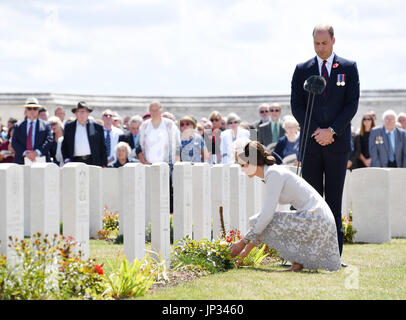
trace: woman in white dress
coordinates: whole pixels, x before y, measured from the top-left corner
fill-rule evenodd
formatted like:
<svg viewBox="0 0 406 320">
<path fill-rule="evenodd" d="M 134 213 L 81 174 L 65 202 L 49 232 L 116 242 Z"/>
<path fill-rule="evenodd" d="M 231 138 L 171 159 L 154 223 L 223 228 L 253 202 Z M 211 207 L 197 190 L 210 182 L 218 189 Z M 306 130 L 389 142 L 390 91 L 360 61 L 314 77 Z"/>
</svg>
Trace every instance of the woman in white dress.
<svg viewBox="0 0 406 320">
<path fill-rule="evenodd" d="M 230 113 L 227 117 L 227 124 L 229 128 L 222 132 L 221 133 L 220 147 L 221 157 L 221 162 L 224 164 L 230 164 L 234 163 L 234 156 L 232 152 L 232 148 L 233 142 L 238 139 L 251 137 L 249 131 L 241 127 L 240 126 L 241 120 L 239 116 L 234 113 Z"/>
<path fill-rule="evenodd" d="M 323 269 L 331 271 L 339 270 L 341 266 L 336 227 L 334 217 L 328 205 L 315 189 L 309 185 L 306 181 L 283 166 L 275 165 L 275 160 L 267 150 L 257 141 L 251 141 L 234 150 L 236 161 L 242 166 L 242 171 L 251 178 L 257 176 L 265 180 L 266 188 L 265 200 L 261 211 L 249 219 L 250 227 L 244 238 L 231 247 L 232 256 L 246 257 L 254 246 L 264 243 L 278 251 L 283 258 L 292 262 L 292 266 L 287 270 L 292 271 L 299 271 L 304 268 L 312 270 Z M 276 211 L 277 203 L 293 205 L 296 210 L 283 212 Z"/>
</svg>

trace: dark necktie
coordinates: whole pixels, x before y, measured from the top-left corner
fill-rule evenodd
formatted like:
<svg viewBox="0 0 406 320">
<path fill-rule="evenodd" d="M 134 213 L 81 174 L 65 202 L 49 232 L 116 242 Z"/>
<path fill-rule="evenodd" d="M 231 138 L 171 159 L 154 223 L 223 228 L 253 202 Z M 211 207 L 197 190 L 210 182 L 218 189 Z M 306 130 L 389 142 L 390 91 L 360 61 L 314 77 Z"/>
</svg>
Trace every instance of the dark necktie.
<svg viewBox="0 0 406 320">
<path fill-rule="evenodd" d="M 33 150 L 32 139 L 33 125 L 33 121 L 30 121 L 30 125 L 28 135 L 27 134 L 26 149 L 29 150 Z"/>
<path fill-rule="evenodd" d="M 326 62 L 328 61 L 324 60 L 323 59 L 323 64 L 321 70 L 321 75 L 326 81 L 326 88 L 324 89 L 322 94 L 323 98 L 326 98 L 326 91 L 328 80 L 328 72 L 326 66 Z"/>
<path fill-rule="evenodd" d="M 107 157 L 110 157 L 111 148 L 111 144 L 110 133 L 111 130 L 107 130 L 106 139 L 106 145 Z"/>
</svg>

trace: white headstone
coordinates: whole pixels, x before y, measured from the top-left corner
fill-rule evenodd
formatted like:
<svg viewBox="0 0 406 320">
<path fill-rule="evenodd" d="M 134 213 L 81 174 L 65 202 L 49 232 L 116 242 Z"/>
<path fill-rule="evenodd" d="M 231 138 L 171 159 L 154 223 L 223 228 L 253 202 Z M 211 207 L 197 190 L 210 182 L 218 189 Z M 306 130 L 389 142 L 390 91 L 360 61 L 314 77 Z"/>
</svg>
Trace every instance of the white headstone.
<svg viewBox="0 0 406 320">
<path fill-rule="evenodd" d="M 170 232 L 169 183 L 169 165 L 166 163 L 155 163 L 146 168 L 149 170 L 150 187 L 149 194 L 150 200 L 149 205 L 151 221 L 151 248 L 165 260 L 167 266 L 169 266 L 170 258 Z"/>
<path fill-rule="evenodd" d="M 350 188 L 351 180 L 351 171 L 349 170 L 347 170 L 345 180 L 343 191 L 342 204 L 342 215 L 345 216 L 349 216 L 349 214 L 351 207 L 351 186 Z"/>
<path fill-rule="evenodd" d="M 60 209 L 60 168 L 56 164 L 48 162 L 49 163 L 33 163 L 30 170 L 31 172 L 30 180 L 31 190 L 31 208 L 30 231 L 32 235 L 38 232 L 43 235 L 54 236 L 55 234 L 59 235 Z"/>
<path fill-rule="evenodd" d="M 406 178 L 406 168 L 390 168 L 390 175 L 389 173 L 390 181 L 389 196 L 390 210 L 389 214 L 391 223 L 391 237 L 406 237 L 406 198 L 405 194 Z"/>
<path fill-rule="evenodd" d="M 193 208 L 192 197 L 192 164 L 189 162 L 178 162 L 174 164 L 173 175 L 173 188 L 174 206 L 173 223 L 174 241 L 182 239 L 187 235 L 192 239 L 192 212 Z"/>
<path fill-rule="evenodd" d="M 118 212 L 119 216 L 119 234 L 123 234 L 122 231 L 122 223 L 121 210 L 120 205 L 121 207 L 120 193 L 119 195 L 120 189 L 119 172 L 118 168 L 102 168 L 102 178 L 103 184 L 102 182 L 103 198 L 103 205 L 106 206 L 108 211 L 114 212 Z"/>
<path fill-rule="evenodd" d="M 31 236 L 31 185 L 30 180 L 31 182 L 31 166 L 29 165 L 22 165 L 24 178 L 24 236 L 29 237 Z"/>
<path fill-rule="evenodd" d="M 88 166 L 89 170 L 89 230 L 89 234 L 90 238 L 98 239 L 98 232 L 103 229 L 103 224 L 102 220 L 103 218 L 104 202 L 103 204 L 102 172 L 103 168 L 96 166 L 92 165 Z"/>
<path fill-rule="evenodd" d="M 154 199 L 154 198 L 151 194 L 151 181 L 150 174 L 151 170 L 149 169 L 151 165 L 146 165 L 145 176 L 146 185 L 145 183 L 146 198 L 145 209 L 146 213 L 145 220 L 145 228 L 151 228 L 151 217 L 150 202 L 155 200 Z"/>
<path fill-rule="evenodd" d="M 256 176 L 255 176 L 251 178 L 248 177 L 246 180 L 246 220 L 248 224 L 248 222 L 250 217 L 260 212 L 262 205 L 262 197 L 261 192 L 262 192 L 260 183 L 262 183 L 262 181 Z"/>
<path fill-rule="evenodd" d="M 14 250 L 8 247 L 10 236 L 19 240 L 24 239 L 24 175 L 22 166 L 10 163 L 0 164 L 0 193 L 2 196 L 0 203 L 0 253 L 8 256 L 9 257 L 13 257 Z"/>
<path fill-rule="evenodd" d="M 221 226 L 220 217 L 220 207 L 224 208 L 223 209 L 223 215 L 224 227 L 227 232 L 230 228 L 230 170 L 229 165 L 221 164 L 216 164 L 211 167 L 211 182 L 212 190 L 211 194 L 212 200 L 212 209 L 213 231 L 213 239 L 216 240 L 220 237 L 223 231 Z"/>
<path fill-rule="evenodd" d="M 352 214 L 353 220 L 353 228 L 357 231 L 354 237 L 355 242 L 376 243 L 381 243 L 391 241 L 390 215 L 389 178 L 389 169 L 381 168 L 360 168 L 352 171 L 351 176 L 351 191 L 354 195 L 352 204 L 353 210 Z"/>
<path fill-rule="evenodd" d="M 119 169 L 121 177 L 120 179 L 122 186 L 121 198 L 122 204 L 123 229 L 124 245 L 124 253 L 128 261 L 132 261 L 136 259 L 141 260 L 145 257 L 145 204 L 146 200 L 145 195 L 145 166 L 140 163 L 128 163 Z"/>
<path fill-rule="evenodd" d="M 246 175 L 240 170 L 240 165 L 236 164 L 232 164 L 230 167 L 230 228 L 239 230 L 241 233 L 245 233 L 247 231 L 246 210 Z"/>
<path fill-rule="evenodd" d="M 63 182 L 63 235 L 73 237 L 75 241 L 79 243 L 78 249 L 81 250 L 85 259 L 89 257 L 89 169 L 86 164 L 78 162 L 76 163 L 73 162 L 65 164 L 62 168 Z"/>
<path fill-rule="evenodd" d="M 192 167 L 193 201 L 193 238 L 196 240 L 207 239 L 211 240 L 211 184 L 210 165 L 207 163 L 194 163 Z"/>
</svg>

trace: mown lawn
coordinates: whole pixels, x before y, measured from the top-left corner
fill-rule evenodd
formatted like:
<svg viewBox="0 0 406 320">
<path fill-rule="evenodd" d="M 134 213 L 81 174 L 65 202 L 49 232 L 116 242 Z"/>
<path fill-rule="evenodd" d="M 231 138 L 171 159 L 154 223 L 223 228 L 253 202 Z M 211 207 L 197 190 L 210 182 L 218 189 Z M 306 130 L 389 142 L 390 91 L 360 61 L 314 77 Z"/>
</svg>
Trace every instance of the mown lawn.
<svg viewBox="0 0 406 320">
<path fill-rule="evenodd" d="M 258 268 L 241 268 L 222 273 L 207 276 L 172 287 L 163 288 L 136 299 L 161 300 L 240 300 L 287 299 L 321 299 L 325 300 L 380 299 L 406 299 L 406 239 L 392 239 L 391 243 L 378 244 L 344 244 L 343 259 L 350 266 L 337 272 L 318 271 L 314 272 L 304 271 L 297 273 L 284 272 L 284 268 L 277 263 L 264 265 Z M 91 257 L 100 262 L 118 258 L 124 254 L 122 245 L 109 244 L 103 241 L 92 240 L 90 244 Z M 107 264 L 105 272 L 109 272 Z"/>
</svg>

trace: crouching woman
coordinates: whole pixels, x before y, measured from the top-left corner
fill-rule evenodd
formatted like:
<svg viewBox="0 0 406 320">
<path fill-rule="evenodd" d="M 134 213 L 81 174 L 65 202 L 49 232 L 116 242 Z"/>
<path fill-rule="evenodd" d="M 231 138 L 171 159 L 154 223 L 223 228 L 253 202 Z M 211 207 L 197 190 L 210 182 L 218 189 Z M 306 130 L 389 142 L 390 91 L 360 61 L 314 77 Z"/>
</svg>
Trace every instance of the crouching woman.
<svg viewBox="0 0 406 320">
<path fill-rule="evenodd" d="M 281 257 L 293 263 L 287 271 L 299 271 L 305 268 L 310 270 L 325 269 L 331 271 L 339 270 L 341 266 L 336 227 L 334 217 L 328 205 L 315 189 L 302 178 L 283 166 L 275 165 L 275 160 L 267 150 L 257 141 L 252 141 L 235 147 L 235 159 L 241 166 L 243 172 L 251 178 L 255 176 L 262 178 L 266 185 L 266 190 L 264 202 L 261 211 L 249 219 L 250 227 L 243 239 L 233 245 L 230 249 L 232 256 L 246 257 L 254 246 L 264 243 L 278 251 Z M 276 211 L 278 203 L 291 205 L 297 210 L 281 212 Z"/>
</svg>

